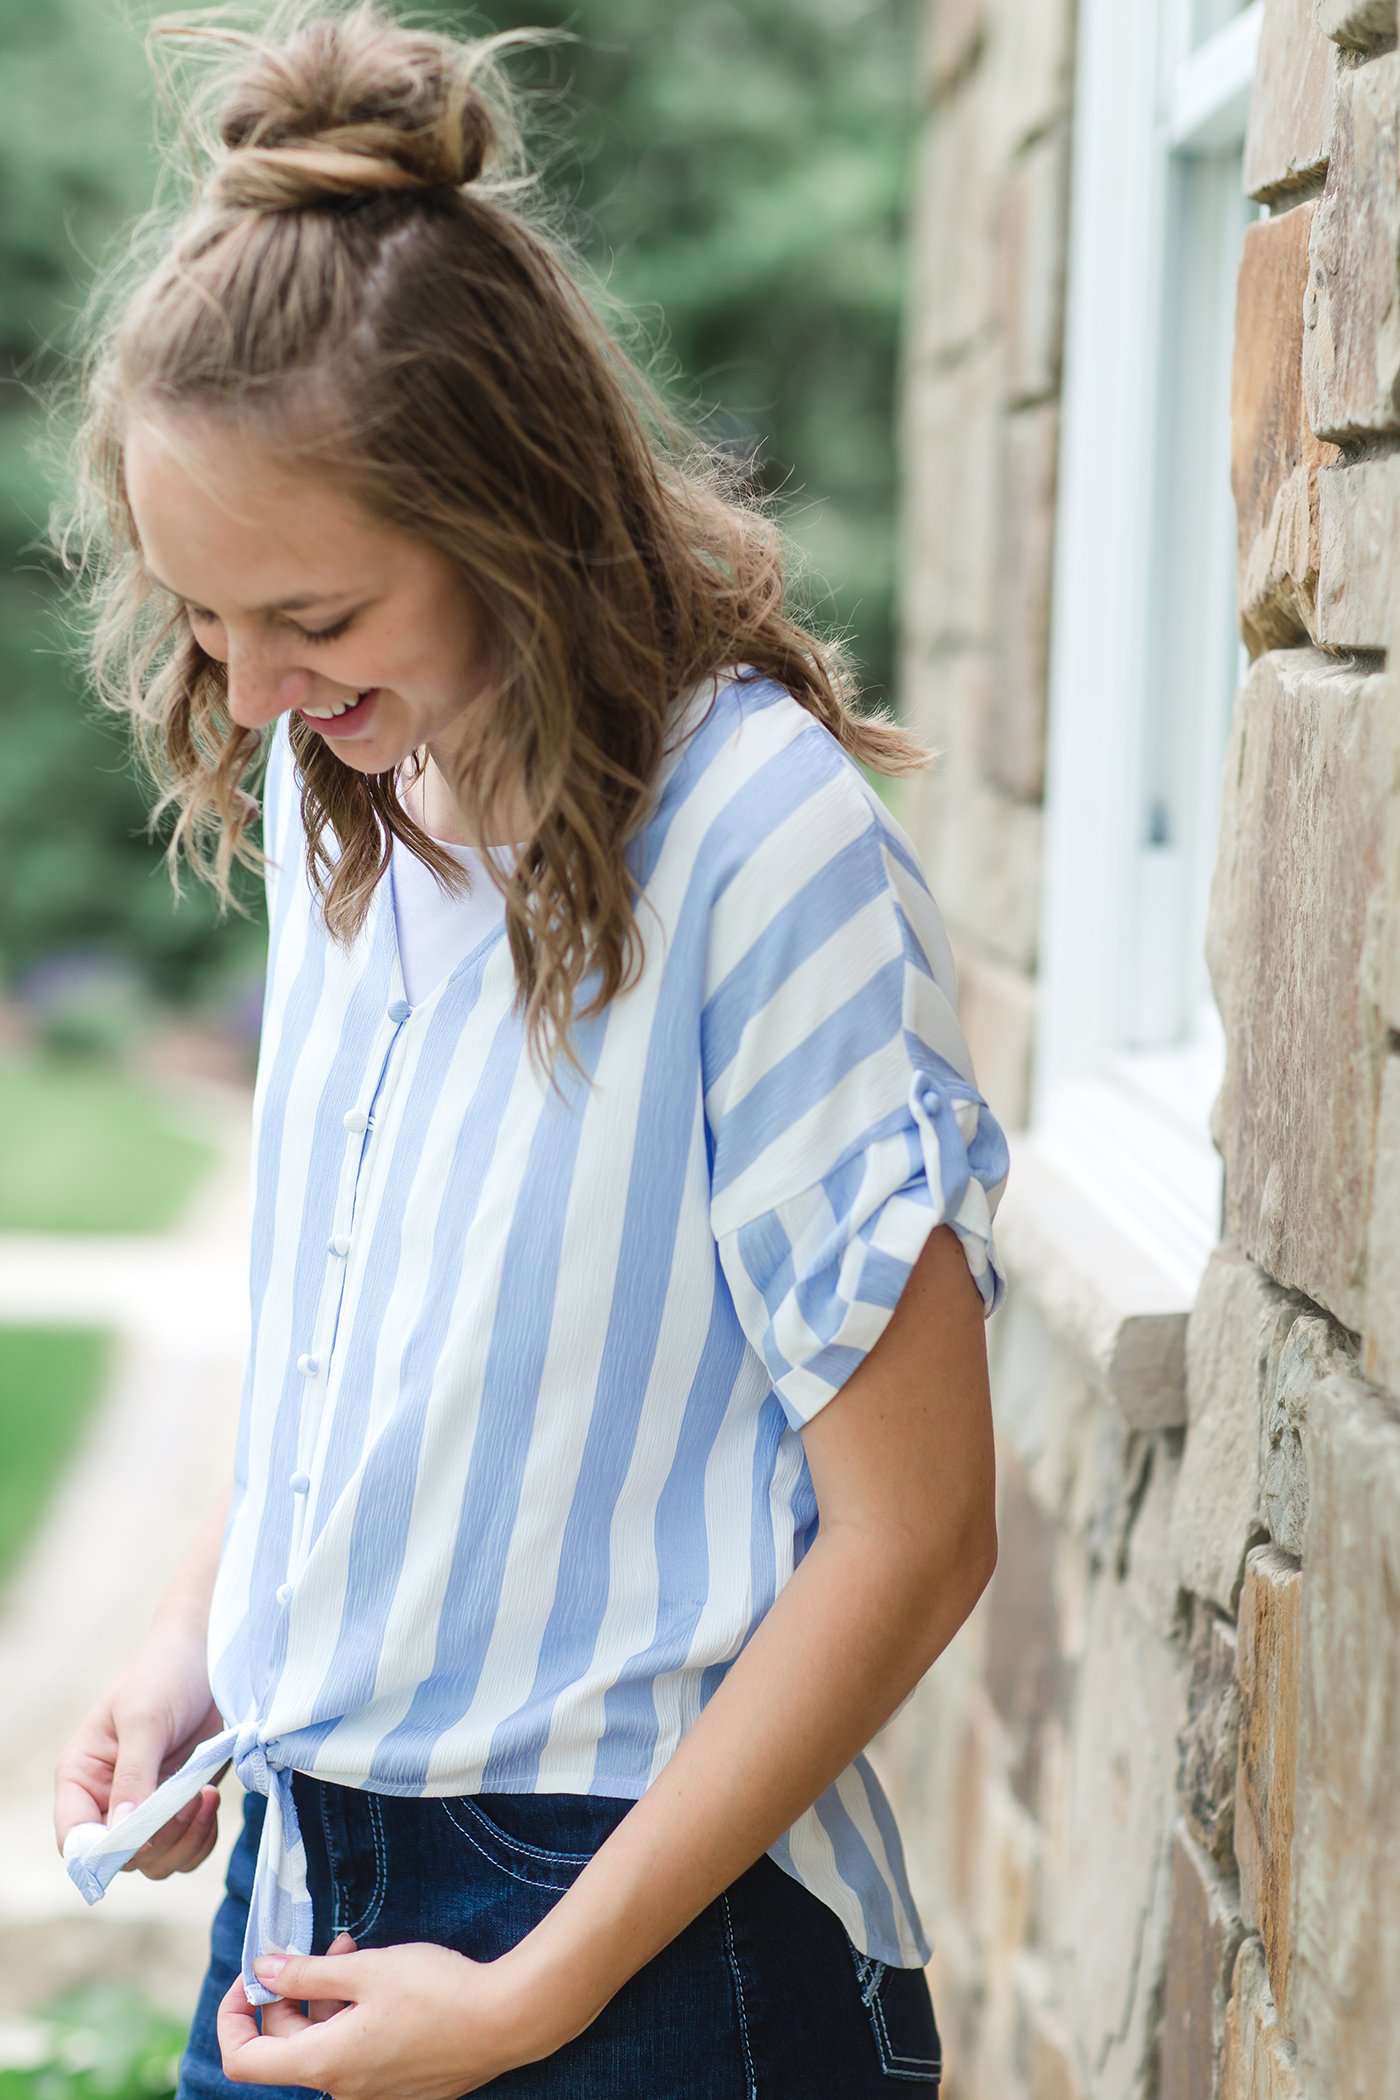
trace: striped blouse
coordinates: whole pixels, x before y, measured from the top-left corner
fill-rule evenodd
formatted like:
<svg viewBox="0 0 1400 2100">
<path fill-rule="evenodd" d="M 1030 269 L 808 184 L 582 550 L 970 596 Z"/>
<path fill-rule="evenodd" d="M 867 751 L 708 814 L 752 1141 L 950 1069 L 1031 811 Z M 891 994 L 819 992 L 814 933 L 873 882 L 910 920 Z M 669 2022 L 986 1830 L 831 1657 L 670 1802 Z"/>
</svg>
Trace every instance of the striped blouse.
<svg viewBox="0 0 1400 2100">
<path fill-rule="evenodd" d="M 251 1329 L 230 1508 L 207 1630 L 211 1688 L 225 1723 L 120 1824 L 71 1834 L 67 1871 L 92 1903 L 127 1857 L 230 1757 L 243 1784 L 268 1796 L 242 1965 L 249 2000 L 273 1999 L 251 1967 L 262 1950 L 310 1948 L 311 1913 L 290 1772 L 410 1797 L 539 1790 L 638 1798 L 662 1770 L 815 1538 L 819 1516 L 800 1434 L 879 1339 L 919 1250 L 939 1221 L 956 1232 L 989 1317 L 1005 1292 L 991 1231 L 1008 1170 L 1007 1139 L 973 1080 L 943 921 L 906 834 L 835 737 L 780 684 L 743 666 L 683 694 L 644 826 L 624 849 L 641 891 L 642 977 L 573 1033 L 591 1087 L 560 1057 L 557 1096 L 526 1056 L 503 917 L 415 1004 L 406 1000 L 388 883 L 348 951 L 329 938 L 306 877 L 299 797 L 285 716 L 275 725 L 264 790 L 270 939 L 252 1137 Z M 769 1850 L 776 1863 L 833 1909 L 861 1951 L 894 1966 L 923 1966 L 933 1949 L 912 1897 L 898 1826 L 868 1757 L 862 1753 Z"/>
</svg>

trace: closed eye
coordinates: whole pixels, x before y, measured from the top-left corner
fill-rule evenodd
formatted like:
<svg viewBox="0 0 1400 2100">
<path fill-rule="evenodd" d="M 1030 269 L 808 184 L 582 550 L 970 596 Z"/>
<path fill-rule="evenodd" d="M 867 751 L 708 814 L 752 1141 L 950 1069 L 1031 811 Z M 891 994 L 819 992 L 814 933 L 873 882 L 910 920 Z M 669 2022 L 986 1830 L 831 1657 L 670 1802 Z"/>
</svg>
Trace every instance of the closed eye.
<svg viewBox="0 0 1400 2100">
<path fill-rule="evenodd" d="M 310 642 L 329 642 L 344 634 L 353 622 L 354 614 L 345 617 L 331 627 L 315 632 L 298 627 L 297 631 L 302 638 Z"/>
<path fill-rule="evenodd" d="M 303 640 L 313 643 L 325 643 L 337 639 L 347 631 L 356 616 L 352 613 L 326 629 L 316 631 L 308 630 L 294 622 L 290 623 Z M 212 622 L 216 616 L 206 609 L 190 606 L 186 609 L 189 617 L 195 623 Z"/>
</svg>

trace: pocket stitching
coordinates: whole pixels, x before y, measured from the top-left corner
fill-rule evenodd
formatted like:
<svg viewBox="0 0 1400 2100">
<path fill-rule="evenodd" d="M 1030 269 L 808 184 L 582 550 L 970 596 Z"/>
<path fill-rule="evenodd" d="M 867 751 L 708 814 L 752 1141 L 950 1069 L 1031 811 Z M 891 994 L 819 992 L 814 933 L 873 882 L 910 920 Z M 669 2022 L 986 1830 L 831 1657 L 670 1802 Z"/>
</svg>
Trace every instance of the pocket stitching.
<svg viewBox="0 0 1400 2100">
<path fill-rule="evenodd" d="M 733 1935 L 732 1915 L 727 1891 L 721 1893 L 727 1958 L 734 1981 L 738 2003 L 740 2031 L 748 2082 L 747 2100 L 757 2100 L 758 2088 L 751 2050 L 742 1977 Z"/>
<path fill-rule="evenodd" d="M 340 1863 L 331 1834 L 326 1812 L 327 1793 L 322 1788 L 319 1798 L 319 1811 L 330 1870 L 333 1914 L 331 1938 L 336 1937 L 344 1928 L 342 1921 L 344 1902 L 344 1893 L 340 1875 Z"/>
<path fill-rule="evenodd" d="M 929 2058 L 900 2054 L 892 2048 L 884 2015 L 883 2003 L 877 1994 L 871 2002 L 871 2010 L 878 2020 L 882 2051 L 887 2068 L 892 2075 L 917 2078 L 931 2072 L 936 2080 L 941 2075 L 941 2055 Z M 912 2068 L 897 2068 L 905 2065 Z"/>
<path fill-rule="evenodd" d="M 381 1808 L 377 1796 L 367 1789 L 366 1796 L 376 1863 L 376 1877 L 375 1884 L 361 1917 L 356 1923 L 343 1928 L 350 1937 L 357 1939 L 372 1928 L 382 1908 L 387 1887 L 386 1852 Z"/>
<path fill-rule="evenodd" d="M 551 1851 L 535 1845 L 506 1831 L 479 1807 L 475 1798 L 471 1796 L 439 1797 L 445 1803 L 454 1799 L 481 1826 L 500 1843 L 528 1857 L 554 1863 L 582 1868 L 593 1856 L 592 1851 L 574 1852 Z M 455 1821 L 448 1809 L 449 1819 Z"/>
<path fill-rule="evenodd" d="M 500 1871 L 528 1886 L 565 1891 L 571 1885 L 547 1882 L 516 1872 L 508 1864 L 494 1858 L 480 1842 L 478 1838 L 454 1815 L 446 1797 L 437 1797 L 447 1818 L 459 1832 L 486 1860 Z M 494 1828 L 486 1817 L 480 1819 L 494 1836 Z M 502 1844 L 510 1844 L 509 1840 L 502 1838 Z M 566 1855 L 556 1855 L 561 1861 Z M 572 1858 L 587 1858 L 584 1854 Z"/>
<path fill-rule="evenodd" d="M 861 2002 L 868 2008 L 883 1976 L 885 1964 L 874 1957 L 865 1954 L 847 1933 L 847 1944 L 855 1965 Z"/>
<path fill-rule="evenodd" d="M 847 1943 L 855 1967 L 861 2001 L 867 2011 L 883 2074 L 890 2077 L 935 2084 L 941 2083 L 942 2053 L 928 2058 L 900 2054 L 893 2049 L 884 2012 L 881 1989 L 889 1966 L 883 1960 L 863 1954 L 847 1932 Z"/>
</svg>

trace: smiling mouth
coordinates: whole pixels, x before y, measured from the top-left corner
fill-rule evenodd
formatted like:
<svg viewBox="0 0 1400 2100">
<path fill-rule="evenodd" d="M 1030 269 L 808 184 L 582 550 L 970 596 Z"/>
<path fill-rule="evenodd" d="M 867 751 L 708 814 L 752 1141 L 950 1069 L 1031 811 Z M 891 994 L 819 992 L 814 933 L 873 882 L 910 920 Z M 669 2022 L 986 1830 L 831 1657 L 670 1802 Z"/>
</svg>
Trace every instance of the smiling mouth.
<svg viewBox="0 0 1400 2100">
<path fill-rule="evenodd" d="M 326 720 L 337 719 L 356 710 L 376 689 L 370 688 L 356 695 L 352 701 L 341 703 L 325 708 L 315 708 L 305 707 L 300 711 L 307 717 L 314 720 Z"/>
</svg>

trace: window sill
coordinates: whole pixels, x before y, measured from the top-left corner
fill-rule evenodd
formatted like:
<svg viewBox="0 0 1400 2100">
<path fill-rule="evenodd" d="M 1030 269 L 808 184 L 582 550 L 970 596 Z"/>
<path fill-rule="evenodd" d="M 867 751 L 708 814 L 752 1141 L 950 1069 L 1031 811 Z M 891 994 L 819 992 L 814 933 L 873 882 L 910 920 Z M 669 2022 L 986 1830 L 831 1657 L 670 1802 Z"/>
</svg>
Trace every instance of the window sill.
<svg viewBox="0 0 1400 2100">
<path fill-rule="evenodd" d="M 995 1225 L 998 1256 L 1006 1268 L 1009 1293 L 1023 1288 L 1033 1295 L 1048 1327 L 1093 1376 L 1129 1427 L 1152 1431 L 1186 1424 L 1185 1369 L 1186 1324 L 1198 1283 L 1175 1262 L 1163 1259 L 1160 1243 L 1132 1228 L 1130 1220 L 1106 1197 L 1096 1172 L 1092 1180 L 1068 1166 L 1057 1143 L 1038 1132 L 1026 1130 L 1010 1135 L 1012 1166 Z"/>
</svg>

